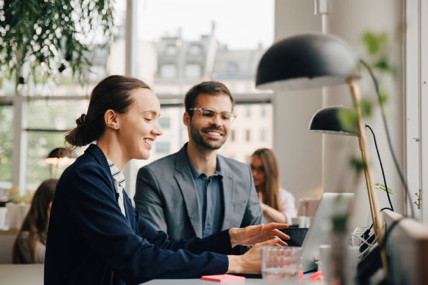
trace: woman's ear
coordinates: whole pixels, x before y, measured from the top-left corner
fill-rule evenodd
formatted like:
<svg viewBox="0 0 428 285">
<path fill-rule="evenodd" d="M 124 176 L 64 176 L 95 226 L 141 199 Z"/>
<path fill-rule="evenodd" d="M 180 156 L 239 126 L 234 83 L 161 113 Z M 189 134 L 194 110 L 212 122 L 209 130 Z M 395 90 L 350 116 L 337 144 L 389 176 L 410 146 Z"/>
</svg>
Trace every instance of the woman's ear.
<svg viewBox="0 0 428 285">
<path fill-rule="evenodd" d="M 110 109 L 106 111 L 104 115 L 104 119 L 106 126 L 115 129 L 119 129 L 120 127 L 118 117 L 115 111 L 111 109 Z"/>
</svg>

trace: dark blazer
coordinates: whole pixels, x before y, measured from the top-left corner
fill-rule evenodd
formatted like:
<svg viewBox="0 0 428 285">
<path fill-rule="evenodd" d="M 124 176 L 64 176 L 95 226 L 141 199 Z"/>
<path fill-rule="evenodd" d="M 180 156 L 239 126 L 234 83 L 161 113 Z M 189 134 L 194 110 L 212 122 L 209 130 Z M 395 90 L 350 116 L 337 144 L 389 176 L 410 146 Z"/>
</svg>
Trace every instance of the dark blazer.
<svg viewBox="0 0 428 285">
<path fill-rule="evenodd" d="M 202 218 L 193 176 L 188 162 L 187 149 L 186 143 L 179 152 L 160 159 L 140 169 L 137 178 L 136 193 L 134 199 L 136 208 L 140 215 L 145 219 L 157 230 L 163 231 L 173 238 L 185 238 L 202 237 Z M 249 166 L 243 163 L 218 155 L 218 161 L 221 166 L 223 189 L 223 201 L 224 217 L 221 230 L 258 224 L 262 223 L 262 213 Z"/>
<path fill-rule="evenodd" d="M 48 232 L 45 265 L 45 284 L 137 284 L 155 278 L 196 278 L 208 274 L 222 274 L 228 270 L 228 258 L 224 254 L 232 253 L 228 232 L 224 231 L 204 239 L 170 240 L 164 232 L 158 232 L 136 213 L 128 196 L 124 192 L 126 218 L 121 212 L 116 199 L 116 193 L 107 160 L 100 148 L 95 145 L 90 145 L 83 155 L 78 158 L 74 164 L 67 168 L 59 180 L 53 201 Z M 205 252 L 207 249 L 214 252 Z"/>
</svg>

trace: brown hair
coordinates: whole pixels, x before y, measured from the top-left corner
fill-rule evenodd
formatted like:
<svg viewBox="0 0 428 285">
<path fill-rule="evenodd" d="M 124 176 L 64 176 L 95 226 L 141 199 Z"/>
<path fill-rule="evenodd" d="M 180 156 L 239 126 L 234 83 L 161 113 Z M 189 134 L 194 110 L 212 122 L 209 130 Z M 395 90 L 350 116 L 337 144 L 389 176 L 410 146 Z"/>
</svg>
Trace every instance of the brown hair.
<svg viewBox="0 0 428 285">
<path fill-rule="evenodd" d="M 279 190 L 280 186 L 279 179 L 279 168 L 277 159 L 273 151 L 267 148 L 262 148 L 255 151 L 250 157 L 258 157 L 261 161 L 263 166 L 265 177 L 265 181 L 263 197 L 263 203 L 281 212 L 281 208 L 279 198 Z"/>
<path fill-rule="evenodd" d="M 193 115 L 193 111 L 188 109 L 196 107 L 198 96 L 203 93 L 205 94 L 216 95 L 222 94 L 226 95 L 230 98 L 232 105 L 232 111 L 235 104 L 234 98 L 231 94 L 230 90 L 226 86 L 226 85 L 220 82 L 216 81 L 205 81 L 192 87 L 186 94 L 184 103 L 186 112 L 188 112 L 191 119 Z"/>
<path fill-rule="evenodd" d="M 12 257 L 12 263 L 17 264 L 24 263 L 20 250 L 18 239 L 20 238 L 21 233 L 25 231 L 30 233 L 27 240 L 26 239 L 28 249 L 30 250 L 30 256 L 32 263 L 36 263 L 37 259 L 36 252 L 36 246 L 39 240 L 46 240 L 49 218 L 49 204 L 52 202 L 58 179 L 49 179 L 42 182 L 35 192 L 31 204 L 29 211 L 24 219 L 13 246 Z"/>
<path fill-rule="evenodd" d="M 130 95 L 130 91 L 141 88 L 146 89 L 150 89 L 149 85 L 138 79 L 124 76 L 114 75 L 106 78 L 100 82 L 98 84 L 93 90 L 91 96 L 87 114 L 82 114 L 76 121 L 77 127 L 66 134 L 65 139 L 67 142 L 73 146 L 84 146 L 100 138 L 105 130 L 104 114 L 107 110 L 111 109 L 118 113 L 124 114 L 133 101 Z"/>
</svg>

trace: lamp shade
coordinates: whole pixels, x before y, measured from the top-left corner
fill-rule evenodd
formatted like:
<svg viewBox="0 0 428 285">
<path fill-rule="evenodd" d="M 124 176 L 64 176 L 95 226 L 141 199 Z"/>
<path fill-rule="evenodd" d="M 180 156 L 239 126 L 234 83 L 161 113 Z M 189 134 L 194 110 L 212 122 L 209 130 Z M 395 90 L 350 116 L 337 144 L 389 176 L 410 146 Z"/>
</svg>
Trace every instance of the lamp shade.
<svg viewBox="0 0 428 285">
<path fill-rule="evenodd" d="M 62 147 L 58 147 L 60 148 L 56 148 L 52 149 L 44 161 L 48 164 L 59 164 L 57 163 L 66 164 L 70 164 L 76 159 L 76 155 L 71 149 Z"/>
<path fill-rule="evenodd" d="M 358 57 L 351 47 L 343 40 L 335 36 L 318 33 L 311 33 L 287 38 L 278 42 L 269 48 L 262 57 L 259 63 L 256 76 L 256 87 L 260 89 L 289 90 L 294 90 L 316 88 L 344 84 L 348 78 L 359 78 L 358 71 L 359 61 Z"/>
<path fill-rule="evenodd" d="M 324 133 L 344 135 L 358 136 L 359 133 L 357 125 L 357 121 L 356 112 L 352 109 L 346 107 L 340 106 L 334 106 L 321 109 L 315 114 L 311 120 L 309 128 L 311 130 L 320 132 Z"/>
</svg>

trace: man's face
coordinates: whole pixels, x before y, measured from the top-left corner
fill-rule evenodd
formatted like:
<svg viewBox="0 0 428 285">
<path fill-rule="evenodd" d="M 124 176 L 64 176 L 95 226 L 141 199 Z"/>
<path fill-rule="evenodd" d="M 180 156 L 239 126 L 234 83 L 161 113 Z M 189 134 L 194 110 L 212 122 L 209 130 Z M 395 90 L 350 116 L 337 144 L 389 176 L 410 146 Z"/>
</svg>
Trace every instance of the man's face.
<svg viewBox="0 0 428 285">
<path fill-rule="evenodd" d="M 196 106 L 193 108 L 200 108 L 209 109 L 217 113 L 216 115 L 210 118 L 205 116 L 198 110 L 193 111 L 193 115 L 191 119 L 187 112 L 184 114 L 184 122 L 188 128 L 189 134 L 189 141 L 202 148 L 212 150 L 218 149 L 225 143 L 230 127 L 230 123 L 223 119 L 222 112 L 232 113 L 232 104 L 230 98 L 226 95 L 221 93 L 216 95 L 205 94 L 201 94 L 198 96 Z"/>
</svg>

